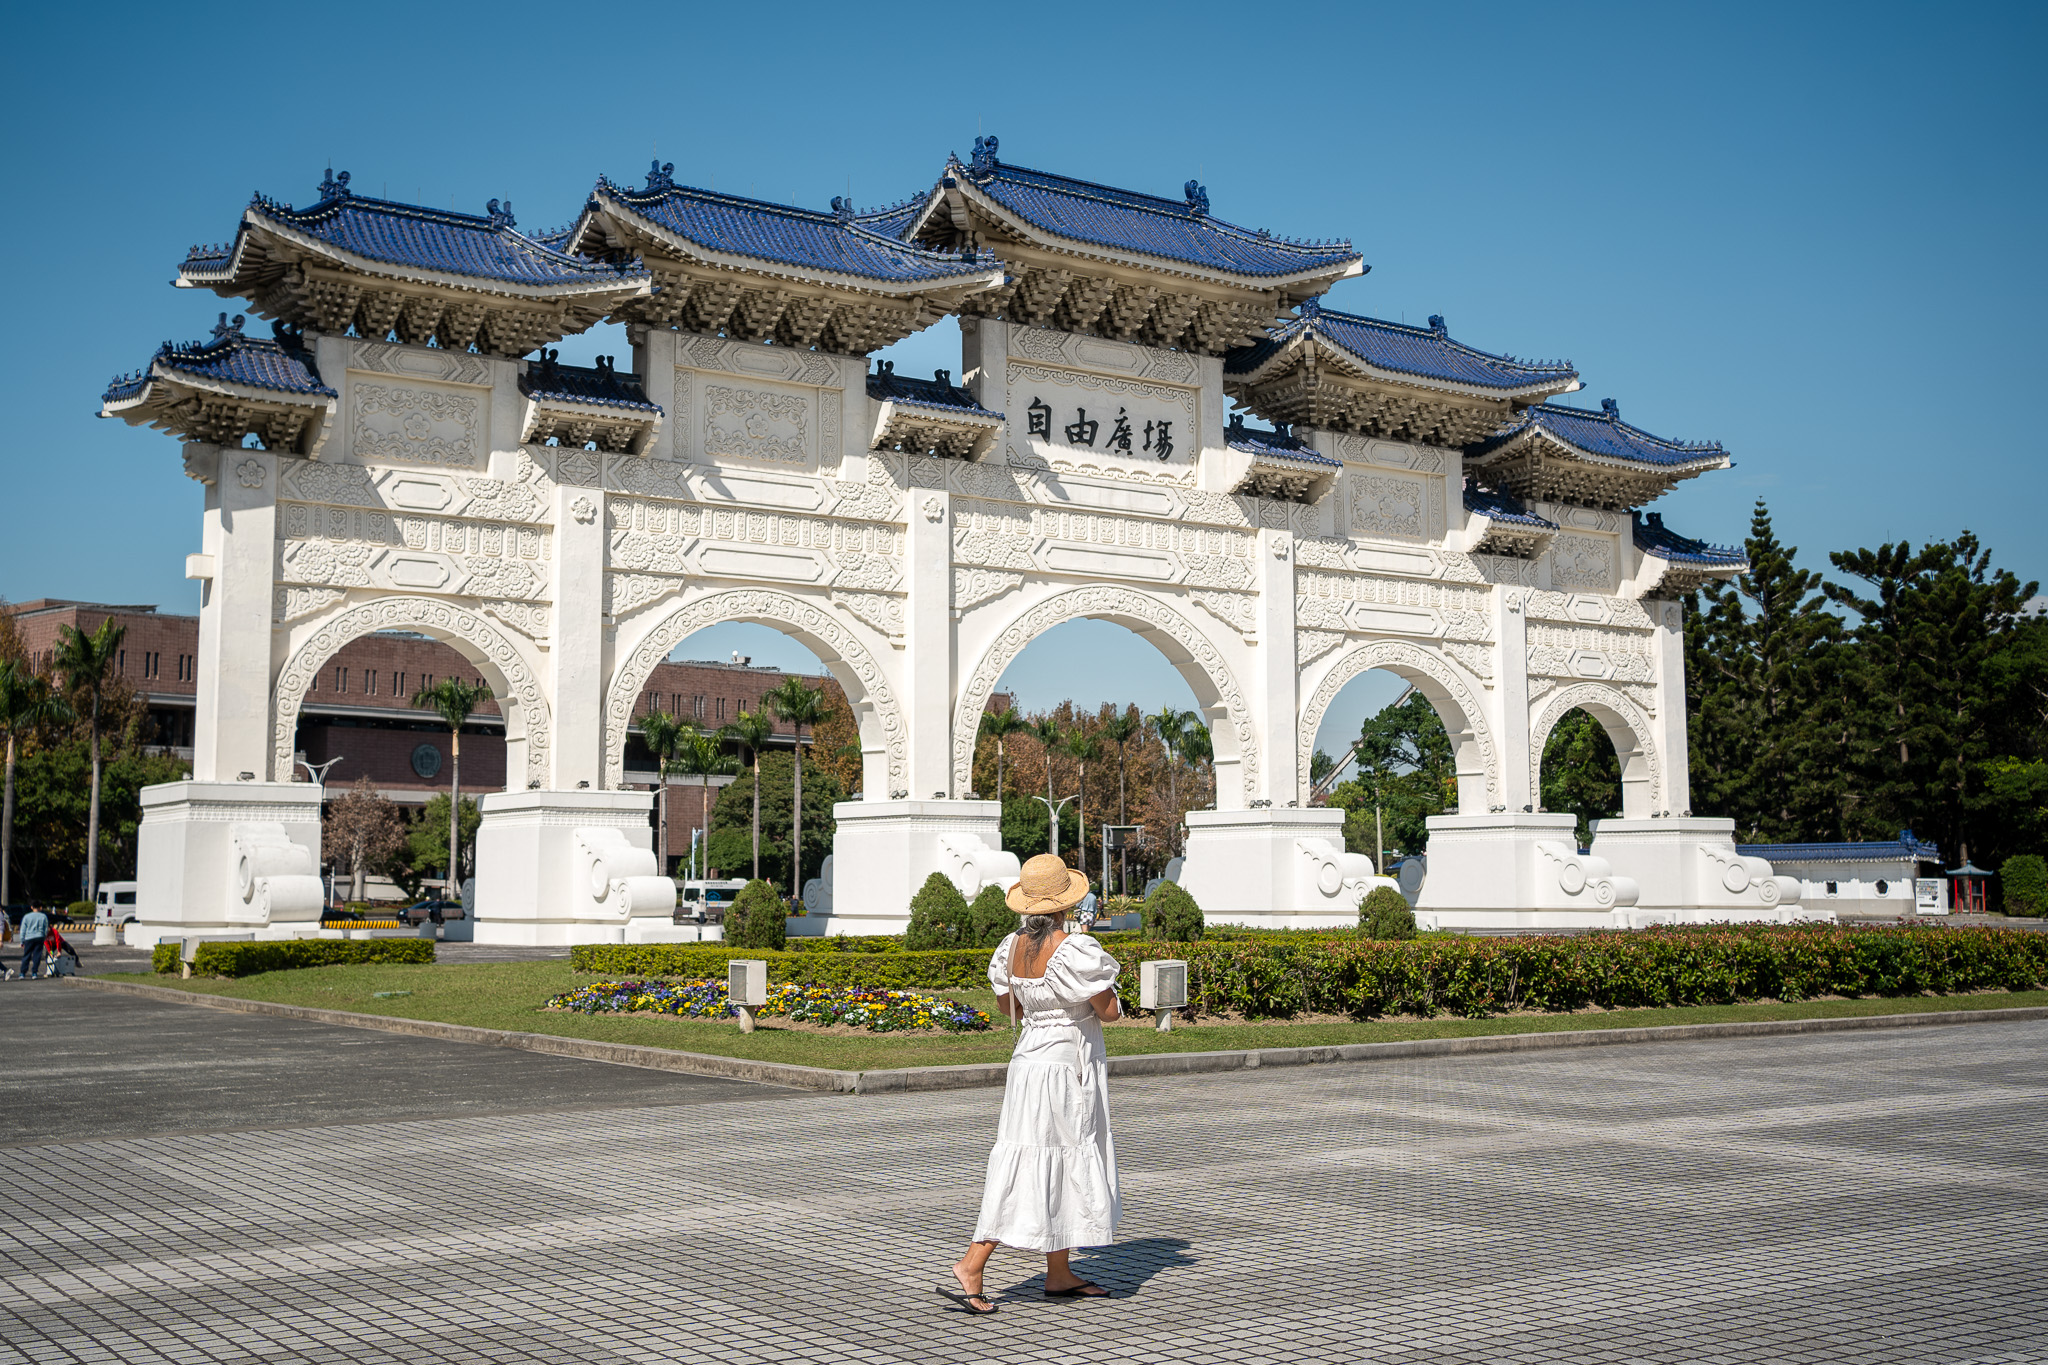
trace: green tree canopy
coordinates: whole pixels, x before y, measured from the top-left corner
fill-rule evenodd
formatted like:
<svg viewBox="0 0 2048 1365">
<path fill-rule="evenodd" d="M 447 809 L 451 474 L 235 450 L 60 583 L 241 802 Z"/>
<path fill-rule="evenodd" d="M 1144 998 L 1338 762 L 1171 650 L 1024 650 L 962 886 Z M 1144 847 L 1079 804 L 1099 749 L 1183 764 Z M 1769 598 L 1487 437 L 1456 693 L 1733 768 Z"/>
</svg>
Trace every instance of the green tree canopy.
<svg viewBox="0 0 2048 1365">
<path fill-rule="evenodd" d="M 721 790 L 711 810 L 708 863 L 726 876 L 742 874 L 752 866 L 752 825 L 755 774 L 749 770 Z M 789 870 L 794 777 L 791 753 L 780 749 L 761 752 L 758 766 L 762 775 L 761 826 L 761 862 L 764 871 L 786 876 Z M 804 863 L 813 877 L 830 851 L 836 824 L 832 814 L 833 804 L 846 798 L 836 776 L 824 768 L 806 768 L 803 827 Z"/>
</svg>

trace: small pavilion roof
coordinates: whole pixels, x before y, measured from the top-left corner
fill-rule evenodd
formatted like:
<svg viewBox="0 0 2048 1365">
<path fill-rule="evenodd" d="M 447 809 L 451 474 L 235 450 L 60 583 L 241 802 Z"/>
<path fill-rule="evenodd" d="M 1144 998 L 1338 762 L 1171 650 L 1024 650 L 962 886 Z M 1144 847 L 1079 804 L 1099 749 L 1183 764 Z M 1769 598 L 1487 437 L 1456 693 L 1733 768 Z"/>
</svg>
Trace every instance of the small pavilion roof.
<svg viewBox="0 0 2048 1365">
<path fill-rule="evenodd" d="M 184 439 L 215 444 L 239 444 L 245 435 L 255 432 L 269 449 L 310 455 L 325 436 L 326 419 L 337 407 L 338 393 L 320 377 L 313 358 L 295 334 L 278 325 L 273 339 L 250 338 L 242 333 L 244 315 L 222 315 L 209 340 L 182 344 L 166 341 L 141 371 L 115 377 L 104 392 L 99 415 L 169 430 Z"/>
<path fill-rule="evenodd" d="M 1233 413 L 1225 433 L 1225 443 L 1229 448 L 1281 463 L 1298 463 L 1304 468 L 1333 472 L 1342 468 L 1341 462 L 1318 453 L 1284 427 L 1268 430 L 1252 427 L 1245 423 L 1243 413 Z"/>
<path fill-rule="evenodd" d="M 1760 857 L 1773 861 L 1798 862 L 1893 862 L 1897 861 L 1940 862 L 1939 849 L 1934 843 L 1917 839 L 1912 830 L 1906 829 L 1894 840 L 1808 843 L 1738 845 L 1738 852 L 1743 855 Z"/>
<path fill-rule="evenodd" d="M 1748 566 L 1746 552 L 1730 547 L 1720 546 L 1683 536 L 1665 527 L 1661 513 L 1633 513 L 1633 539 L 1637 548 L 1647 554 L 1654 555 L 1676 564 L 1719 567 L 1745 571 Z"/>
<path fill-rule="evenodd" d="M 949 371 L 938 370 L 932 379 L 918 379 L 896 373 L 892 362 L 883 361 L 866 377 L 866 393 L 875 403 L 875 423 L 870 448 L 892 450 L 911 454 L 972 460 L 980 458 L 994 446 L 1003 429 L 1003 415 L 985 410 L 970 391 L 953 383 Z"/>
<path fill-rule="evenodd" d="M 1485 440 L 1468 447 L 1467 454 L 1484 457 L 1540 433 L 1556 443 L 1588 457 L 1673 468 L 1696 465 L 1711 469 L 1728 465 L 1727 451 L 1719 443 L 1678 441 L 1657 437 L 1620 419 L 1616 400 L 1605 399 L 1599 412 L 1551 403 L 1530 406 L 1518 414 L 1517 420 Z"/>
<path fill-rule="evenodd" d="M 266 254 L 266 238 L 274 235 L 364 273 L 403 277 L 416 274 L 463 279 L 494 292 L 568 292 L 632 290 L 650 278 L 638 262 L 612 263 L 566 255 L 558 246 L 518 232 L 509 202 L 490 201 L 484 216 L 359 196 L 348 189 L 348 172 L 323 180 L 320 201 L 302 210 L 257 194 L 246 211 L 234 242 L 224 246 L 194 247 L 180 268 L 178 282 L 183 287 L 220 287 L 234 284 Z"/>
<path fill-rule="evenodd" d="M 1485 471 L 1485 480 L 1526 500 L 1567 502 L 1610 508 L 1637 507 L 1667 492 L 1679 482 L 1731 464 L 1727 451 L 1717 443 L 1676 441 L 1658 437 L 1622 421 L 1614 399 L 1604 399 L 1599 412 L 1545 402 L 1523 408 L 1493 432 L 1462 446 L 1469 466 Z"/>
<path fill-rule="evenodd" d="M 601 176 L 585 214 L 571 234 L 571 245 L 584 248 L 592 215 L 601 207 L 631 217 L 673 247 L 870 282 L 897 290 L 905 286 L 973 284 L 977 279 L 1000 282 L 999 267 L 972 254 L 929 251 L 869 226 L 842 205 L 824 213 L 675 184 L 667 166 L 656 165 L 644 188 L 628 188 Z"/>
<path fill-rule="evenodd" d="M 231 387 L 269 391 L 277 394 L 334 399 L 339 394 L 321 380 L 310 354 L 283 331 L 275 341 L 248 337 L 240 331 L 244 318 L 238 314 L 231 322 L 224 312 L 209 341 L 180 344 L 166 340 L 146 367 L 135 374 L 115 377 L 102 399 L 108 405 L 137 399 L 155 378 L 174 373 L 198 387 Z"/>
<path fill-rule="evenodd" d="M 978 138 L 974 155 L 968 163 L 950 157 L 941 185 L 905 220 L 901 204 L 874 216 L 883 221 L 904 223 L 899 232 L 913 235 L 950 188 L 970 188 L 1006 217 L 1047 235 L 1119 253 L 1128 253 L 1254 280 L 1362 273 L 1362 258 L 1347 240 L 1299 241 L 1236 225 L 1210 215 L 1207 189 L 1190 179 L 1178 200 L 1000 162 L 995 137 Z"/>
<path fill-rule="evenodd" d="M 1511 494 L 1481 487 L 1468 479 L 1463 488 L 1463 503 L 1468 512 L 1485 516 L 1495 523 L 1547 533 L 1560 530 L 1557 523 L 1530 511 Z"/>
<path fill-rule="evenodd" d="M 601 357 L 595 367 L 561 365 L 555 358 L 555 352 L 549 351 L 538 361 L 531 363 L 517 381 L 521 393 L 530 399 L 592 405 L 657 414 L 663 409 L 649 400 L 639 376 L 630 372 L 620 373 L 613 368 L 610 357 Z"/>
<path fill-rule="evenodd" d="M 1233 493 L 1272 499 L 1308 503 L 1316 502 L 1330 491 L 1343 464 L 1317 452 L 1282 426 L 1269 431 L 1247 426 L 1241 413 L 1233 415 L 1225 433 L 1225 445 L 1232 454 L 1226 465 L 1225 479 Z"/>
<path fill-rule="evenodd" d="M 1226 359 L 1226 374 L 1252 380 L 1309 337 L 1321 340 L 1371 370 L 1394 376 L 1440 383 L 1511 399 L 1541 397 L 1578 388 L 1578 375 L 1568 361 L 1527 361 L 1486 352 L 1450 338 L 1442 316 L 1431 316 L 1429 327 L 1417 327 L 1329 309 L 1313 298 L 1300 306 L 1298 316 L 1264 340 L 1232 352 Z"/>
</svg>

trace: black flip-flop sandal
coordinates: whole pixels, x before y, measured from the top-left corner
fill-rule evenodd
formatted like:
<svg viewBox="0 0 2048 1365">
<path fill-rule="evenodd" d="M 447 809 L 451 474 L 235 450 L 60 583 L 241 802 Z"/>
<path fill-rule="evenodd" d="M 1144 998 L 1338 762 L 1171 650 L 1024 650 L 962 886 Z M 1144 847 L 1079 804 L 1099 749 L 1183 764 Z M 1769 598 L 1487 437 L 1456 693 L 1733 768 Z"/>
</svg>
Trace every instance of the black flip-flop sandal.
<svg viewBox="0 0 2048 1365">
<path fill-rule="evenodd" d="M 1057 1290 L 1046 1289 L 1043 1293 L 1043 1297 L 1049 1299 L 1107 1298 L 1112 1296 L 1112 1292 L 1091 1281 L 1082 1280 L 1079 1284 L 1065 1289 Z"/>
<path fill-rule="evenodd" d="M 998 1310 L 994 1302 L 984 1293 L 968 1293 L 964 1289 L 942 1285 L 935 1286 L 935 1291 L 941 1296 L 959 1304 L 968 1314 L 975 1316 L 991 1316 L 996 1314 Z M 978 1309 L 974 1304 L 973 1300 L 979 1300 L 988 1306 Z"/>
</svg>

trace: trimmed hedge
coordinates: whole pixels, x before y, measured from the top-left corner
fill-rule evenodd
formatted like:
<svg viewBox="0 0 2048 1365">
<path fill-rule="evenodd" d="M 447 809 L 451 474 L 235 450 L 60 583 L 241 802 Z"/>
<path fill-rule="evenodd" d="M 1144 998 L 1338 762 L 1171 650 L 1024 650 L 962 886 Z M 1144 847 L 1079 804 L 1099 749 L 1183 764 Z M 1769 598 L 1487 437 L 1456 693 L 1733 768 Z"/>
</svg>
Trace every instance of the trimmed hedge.
<svg viewBox="0 0 2048 1365">
<path fill-rule="evenodd" d="M 572 947 L 571 964 L 576 971 L 621 978 L 658 978 L 724 979 L 729 961 L 735 958 L 765 960 L 770 981 L 825 985 L 863 986 L 881 989 L 955 989 L 985 987 L 990 954 L 986 948 L 882 953 L 777 952 L 747 949 L 725 944 L 663 944 L 617 945 L 595 944 Z"/>
<path fill-rule="evenodd" d="M 2048 916 L 2048 862 L 2038 855 L 2019 855 L 2007 859 L 2000 869 L 2005 914 L 2015 916 Z"/>
<path fill-rule="evenodd" d="M 193 975 L 234 978 L 282 970 L 355 963 L 422 964 L 435 962 L 435 943 L 425 938 L 405 938 L 356 940 L 308 939 L 260 941 L 220 941 L 200 943 L 193 962 Z M 152 968 L 161 975 L 180 971 L 182 948 L 176 941 L 157 944 L 152 954 Z"/>
<path fill-rule="evenodd" d="M 1765 999 L 1953 994 L 1989 989 L 2026 990 L 2048 985 L 2048 935 L 2009 929 L 1931 927 L 1865 928 L 1756 926 L 1675 928 L 1567 936 L 1495 938 L 1447 937 L 1385 943 L 1357 938 L 1271 938 L 1168 944 L 1110 940 L 1102 945 L 1122 966 L 1117 988 L 1127 1010 L 1137 1009 L 1137 964 L 1150 958 L 1173 957 L 1188 961 L 1190 1014 L 1231 1012 L 1250 1019 L 1317 1013 L 1367 1019 L 1390 1015 L 1486 1017 L 1502 1013 L 1719 1004 Z M 584 945 L 571 950 L 575 969 L 623 977 L 722 977 L 731 957 L 766 958 L 770 980 L 899 989 L 963 989 L 983 985 L 989 954 L 979 949 L 878 954 L 759 953 L 716 945 Z"/>
</svg>

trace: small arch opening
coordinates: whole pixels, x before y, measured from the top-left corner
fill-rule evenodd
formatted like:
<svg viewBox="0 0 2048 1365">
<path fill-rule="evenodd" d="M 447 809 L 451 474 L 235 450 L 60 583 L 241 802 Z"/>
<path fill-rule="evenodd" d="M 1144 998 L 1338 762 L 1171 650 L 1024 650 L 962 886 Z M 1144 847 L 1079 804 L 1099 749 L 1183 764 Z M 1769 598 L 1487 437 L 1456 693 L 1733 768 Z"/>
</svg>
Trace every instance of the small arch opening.
<svg viewBox="0 0 2048 1365">
<path fill-rule="evenodd" d="M 1589 847 L 1593 836 L 1590 822 L 1622 814 L 1624 804 L 1621 761 L 1606 726 L 1588 710 L 1576 707 L 1559 719 L 1545 741 L 1540 770 L 1540 809 L 1554 813 L 1570 813 L 1576 817 L 1576 838 L 1579 848 Z"/>
</svg>

